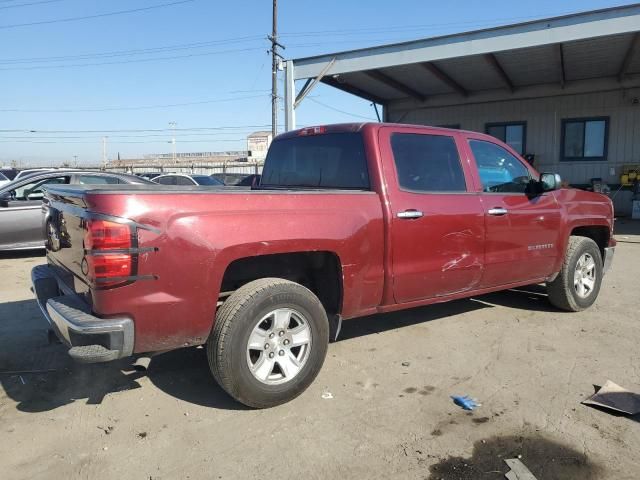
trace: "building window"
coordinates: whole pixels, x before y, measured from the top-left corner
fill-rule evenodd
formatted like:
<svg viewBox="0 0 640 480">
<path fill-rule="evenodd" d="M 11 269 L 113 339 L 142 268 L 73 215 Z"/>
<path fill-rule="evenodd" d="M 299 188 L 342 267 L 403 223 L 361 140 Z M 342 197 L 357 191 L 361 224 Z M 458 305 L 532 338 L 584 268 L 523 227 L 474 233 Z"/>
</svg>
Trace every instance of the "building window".
<svg viewBox="0 0 640 480">
<path fill-rule="evenodd" d="M 598 118 L 568 119 L 562 121 L 562 142 L 561 159 L 564 161 L 606 161 L 607 153 L 609 117 L 596 117 Z"/>
<path fill-rule="evenodd" d="M 508 122 L 506 123 L 494 123 L 486 124 L 485 129 L 486 133 L 500 140 L 508 145 L 521 155 L 525 154 L 526 140 L 526 122 Z"/>
</svg>

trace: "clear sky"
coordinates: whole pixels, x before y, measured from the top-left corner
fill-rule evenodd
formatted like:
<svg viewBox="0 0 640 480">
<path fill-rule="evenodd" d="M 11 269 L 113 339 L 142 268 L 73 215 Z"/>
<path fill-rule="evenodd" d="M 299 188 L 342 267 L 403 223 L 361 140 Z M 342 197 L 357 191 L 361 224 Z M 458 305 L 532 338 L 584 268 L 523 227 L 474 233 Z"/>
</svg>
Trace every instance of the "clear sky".
<svg viewBox="0 0 640 480">
<path fill-rule="evenodd" d="M 56 163 L 76 159 L 81 164 L 97 164 L 102 156 L 102 136 L 107 136 L 108 158 L 171 151 L 169 122 L 176 122 L 178 152 L 197 151 L 245 150 L 247 132 L 270 129 L 270 59 L 266 37 L 271 29 L 271 0 L 0 0 L 0 165 L 15 160 L 25 165 Z M 458 32 L 631 3 L 602 0 L 539 0 L 524 3 L 511 0 L 462 1 L 394 0 L 279 0 L 279 28 L 286 58 L 292 58 Z M 298 107 L 297 122 L 302 125 L 376 119 L 370 103 L 321 85 Z"/>
</svg>

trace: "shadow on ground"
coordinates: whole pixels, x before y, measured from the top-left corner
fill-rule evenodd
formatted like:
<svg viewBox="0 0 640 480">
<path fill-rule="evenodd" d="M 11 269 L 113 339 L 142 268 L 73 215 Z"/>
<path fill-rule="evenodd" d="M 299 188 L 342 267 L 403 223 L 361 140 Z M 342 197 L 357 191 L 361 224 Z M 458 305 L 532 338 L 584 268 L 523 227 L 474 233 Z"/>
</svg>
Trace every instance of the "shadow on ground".
<svg viewBox="0 0 640 480">
<path fill-rule="evenodd" d="M 42 257 L 44 261 L 45 257 L 45 251 L 42 247 L 41 249 L 14 250 L 4 251 L 0 250 L 0 259 L 8 259 L 31 258 Z"/>
<path fill-rule="evenodd" d="M 226 409 L 241 409 L 245 407 L 232 400 L 215 382 L 210 373 L 204 348 L 182 349 L 153 356 L 146 372 L 136 371 L 130 358 L 105 364 L 86 365 L 76 364 L 68 357 L 66 348 L 59 343 L 49 344 L 47 335 L 48 327 L 34 299 L 0 304 L 0 381 L 7 395 L 17 403 L 17 409 L 26 412 L 38 412 L 52 410 L 75 401 L 85 401 L 90 404 L 100 404 L 107 395 L 140 388 L 139 379 L 145 375 L 158 388 L 169 395 L 187 402 L 208 407 Z M 553 308 L 547 303 L 543 287 L 531 286 L 525 288 L 392 313 L 370 316 L 344 322 L 340 340 L 353 339 L 415 324 L 444 319 L 451 316 L 499 305 L 531 311 L 547 311 Z"/>
</svg>

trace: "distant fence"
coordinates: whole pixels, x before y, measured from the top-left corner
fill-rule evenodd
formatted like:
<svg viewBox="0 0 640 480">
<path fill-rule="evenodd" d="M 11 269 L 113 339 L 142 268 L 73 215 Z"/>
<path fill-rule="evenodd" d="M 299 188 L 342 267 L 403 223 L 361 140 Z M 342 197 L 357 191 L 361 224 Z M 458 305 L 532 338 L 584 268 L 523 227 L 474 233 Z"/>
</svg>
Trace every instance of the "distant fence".
<svg viewBox="0 0 640 480">
<path fill-rule="evenodd" d="M 183 164 L 177 165 L 141 165 L 121 166 L 115 167 L 111 166 L 107 166 L 105 170 L 110 171 L 124 173 L 138 173 L 153 172 L 172 173 L 195 174 L 201 174 L 210 175 L 216 173 L 236 173 L 249 175 L 252 174 L 261 174 L 264 163 L 242 163 L 234 162 L 232 163 L 200 164 L 193 164 L 187 165 Z"/>
</svg>

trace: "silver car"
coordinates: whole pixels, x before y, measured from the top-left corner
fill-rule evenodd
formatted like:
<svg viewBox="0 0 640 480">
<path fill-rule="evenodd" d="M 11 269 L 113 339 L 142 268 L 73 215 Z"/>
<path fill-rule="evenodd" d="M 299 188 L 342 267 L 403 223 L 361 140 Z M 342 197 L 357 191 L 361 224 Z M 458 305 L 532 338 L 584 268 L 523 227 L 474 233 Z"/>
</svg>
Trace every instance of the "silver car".
<svg viewBox="0 0 640 480">
<path fill-rule="evenodd" d="M 42 200 L 44 196 L 44 186 L 50 184 L 150 184 L 151 182 L 136 176 L 122 174 L 93 171 L 63 170 L 54 170 L 32 174 L 4 185 L 0 186 L 0 250 L 8 250 L 44 248 L 44 240 L 42 224 Z"/>
</svg>

